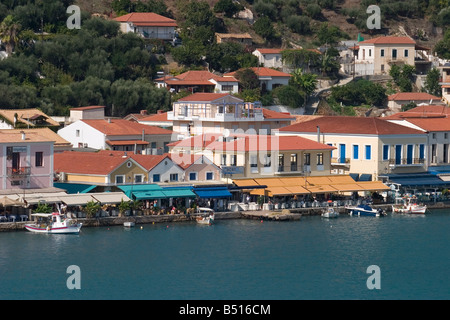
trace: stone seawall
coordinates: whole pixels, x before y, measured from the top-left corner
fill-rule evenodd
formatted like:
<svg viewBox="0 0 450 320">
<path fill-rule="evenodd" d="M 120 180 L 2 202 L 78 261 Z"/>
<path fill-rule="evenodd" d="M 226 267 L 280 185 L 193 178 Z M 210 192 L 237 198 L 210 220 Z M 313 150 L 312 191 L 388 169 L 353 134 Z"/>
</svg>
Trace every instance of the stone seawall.
<svg viewBox="0 0 450 320">
<path fill-rule="evenodd" d="M 77 221 L 83 224 L 83 228 L 88 227 L 94 227 L 115 226 L 122 225 L 126 222 L 133 222 L 136 224 L 165 223 L 174 222 L 195 221 L 195 215 L 175 214 L 173 215 L 160 215 L 138 216 L 116 217 L 86 218 L 78 218 Z M 25 231 L 25 225 L 33 222 L 28 221 L 26 222 L 10 222 L 0 223 L 0 231 Z M 228 219 L 237 219 L 242 218 L 241 212 L 217 212 L 215 215 L 215 219 L 219 220 Z"/>
</svg>

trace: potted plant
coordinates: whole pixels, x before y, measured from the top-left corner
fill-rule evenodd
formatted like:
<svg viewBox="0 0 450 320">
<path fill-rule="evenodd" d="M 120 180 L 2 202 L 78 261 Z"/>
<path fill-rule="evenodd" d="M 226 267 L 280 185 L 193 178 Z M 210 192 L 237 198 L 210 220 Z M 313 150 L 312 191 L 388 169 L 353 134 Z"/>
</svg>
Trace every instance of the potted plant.
<svg viewBox="0 0 450 320">
<path fill-rule="evenodd" d="M 99 203 L 93 200 L 87 202 L 85 209 L 86 215 L 87 218 L 91 218 L 95 217 L 96 213 L 98 212 L 101 207 Z"/>
<path fill-rule="evenodd" d="M 119 213 L 119 217 L 121 217 L 125 216 L 126 211 L 129 210 L 130 206 L 128 202 L 127 202 L 122 199 L 119 205 L 118 204 Z"/>
</svg>

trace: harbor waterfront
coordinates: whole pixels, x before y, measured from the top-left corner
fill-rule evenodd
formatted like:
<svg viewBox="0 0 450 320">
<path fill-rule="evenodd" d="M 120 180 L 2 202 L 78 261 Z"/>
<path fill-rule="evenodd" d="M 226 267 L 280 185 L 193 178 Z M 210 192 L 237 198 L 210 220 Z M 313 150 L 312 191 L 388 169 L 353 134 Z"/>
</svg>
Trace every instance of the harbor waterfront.
<svg viewBox="0 0 450 320">
<path fill-rule="evenodd" d="M 450 237 L 448 230 L 450 219 L 450 209 L 432 209 L 427 215 L 399 215 L 390 213 L 385 217 L 353 217 L 342 215 L 336 219 L 327 219 L 314 215 L 303 215 L 300 221 L 285 222 L 247 219 L 220 219 L 210 226 L 188 221 L 143 224 L 130 228 L 116 226 L 83 228 L 78 235 L 37 234 L 26 232 L 0 232 L 0 299 L 95 299 L 204 300 L 214 299 L 225 300 L 247 299 L 258 300 L 342 299 L 449 299 Z M 71 273 L 67 271 L 69 266 L 77 266 L 80 271 L 80 289 L 68 289 Z M 367 271 L 372 265 L 379 268 L 380 289 L 369 289 L 371 273 Z"/>
</svg>

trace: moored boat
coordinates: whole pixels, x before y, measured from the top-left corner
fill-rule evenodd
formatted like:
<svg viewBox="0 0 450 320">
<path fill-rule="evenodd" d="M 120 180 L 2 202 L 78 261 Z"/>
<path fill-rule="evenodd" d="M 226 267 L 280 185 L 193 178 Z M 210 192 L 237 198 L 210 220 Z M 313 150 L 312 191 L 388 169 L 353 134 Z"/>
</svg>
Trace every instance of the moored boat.
<svg viewBox="0 0 450 320">
<path fill-rule="evenodd" d="M 412 197 L 407 197 L 403 198 L 397 198 L 396 200 L 396 204 L 392 205 L 392 213 L 409 214 L 425 214 L 427 207 L 426 205 L 417 204 L 416 200 L 418 200 L 416 198 Z"/>
<path fill-rule="evenodd" d="M 333 207 L 329 207 L 322 211 L 322 213 L 321 216 L 325 218 L 335 218 L 339 216 L 339 214 Z"/>
<path fill-rule="evenodd" d="M 368 205 L 359 205 L 357 206 L 351 207 L 347 207 L 347 210 L 349 210 L 349 215 L 354 216 L 377 216 L 375 217 L 385 216 L 385 213 L 381 208 L 377 209 L 373 208 Z"/>
<path fill-rule="evenodd" d="M 78 223 L 73 219 L 67 217 L 57 212 L 52 213 L 35 213 L 31 215 L 38 218 L 43 218 L 45 221 L 25 225 L 26 230 L 37 233 L 58 234 L 76 234 L 80 232 L 83 223 Z"/>
<path fill-rule="evenodd" d="M 214 212 L 212 209 L 208 208 L 203 208 L 201 207 L 197 209 L 198 215 L 196 218 L 197 223 L 199 224 L 208 225 L 212 225 L 214 222 Z"/>
</svg>

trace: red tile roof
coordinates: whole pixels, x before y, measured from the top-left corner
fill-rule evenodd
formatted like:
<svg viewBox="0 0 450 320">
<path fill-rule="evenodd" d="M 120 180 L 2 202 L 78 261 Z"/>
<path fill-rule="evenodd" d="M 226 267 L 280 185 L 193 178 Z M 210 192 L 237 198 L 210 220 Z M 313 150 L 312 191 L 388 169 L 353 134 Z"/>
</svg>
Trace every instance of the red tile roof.
<svg viewBox="0 0 450 320">
<path fill-rule="evenodd" d="M 255 73 L 255 74 L 259 76 L 260 77 L 268 76 L 273 77 L 291 77 L 291 75 L 287 73 L 282 72 L 274 69 L 263 67 L 253 67 L 249 69 L 252 69 Z M 232 72 L 224 74 L 224 76 L 233 76 L 237 73 L 236 72 L 235 70 L 234 72 Z"/>
<path fill-rule="evenodd" d="M 138 121 L 158 122 L 172 122 L 172 121 L 167 119 L 167 112 L 162 112 L 162 113 L 150 115 L 148 116 L 143 117 Z"/>
<path fill-rule="evenodd" d="M 415 101 L 421 100 L 426 101 L 434 100 L 435 101 L 439 101 L 442 99 L 438 97 L 424 92 L 398 92 L 400 93 L 393 94 L 388 96 L 388 100 L 393 101 L 402 101 L 406 100 Z"/>
<path fill-rule="evenodd" d="M 212 135 L 200 135 L 177 142 L 171 144 L 171 146 L 182 147 L 187 147 L 220 151 L 240 152 L 259 151 L 272 151 L 317 150 L 331 150 L 335 148 L 325 144 L 319 143 L 313 140 L 295 136 L 254 135 L 230 135 L 231 141 L 225 142 L 221 140 L 223 136 L 219 134 Z"/>
<path fill-rule="evenodd" d="M 385 118 L 386 119 L 398 119 L 419 118 L 444 118 L 450 116 L 450 108 L 445 105 L 421 105 L 406 111 L 396 113 Z"/>
<path fill-rule="evenodd" d="M 204 70 L 191 70 L 176 76 L 166 76 L 156 79 L 156 81 L 161 81 L 165 82 L 170 85 L 215 85 L 209 80 L 213 79 L 219 82 L 230 81 L 236 82 L 238 80 L 233 77 L 222 77 L 208 71 Z"/>
<path fill-rule="evenodd" d="M 429 132 L 438 131 L 450 131 L 450 118 L 408 118 L 404 120 L 406 120 L 411 123 Z"/>
<path fill-rule="evenodd" d="M 214 101 L 218 99 L 223 98 L 231 94 L 227 93 L 195 93 L 193 94 L 180 99 L 177 101 L 200 101 L 207 102 Z"/>
<path fill-rule="evenodd" d="M 263 54 L 279 54 L 284 49 L 278 48 L 257 48 L 256 50 Z"/>
<path fill-rule="evenodd" d="M 78 174 L 108 175 L 131 157 L 129 156 L 122 157 L 123 151 L 120 156 L 117 154 L 112 156 L 106 153 L 86 152 L 67 151 L 54 154 L 54 172 L 62 172 Z"/>
<path fill-rule="evenodd" d="M 359 42 L 358 44 L 415 44 L 416 42 L 412 39 L 408 37 L 402 36 L 404 37 L 388 36 L 381 36 L 383 37 L 379 37 Z"/>
<path fill-rule="evenodd" d="M 105 106 L 87 106 L 83 107 L 78 107 L 70 108 L 70 110 L 87 110 L 96 109 L 105 108 Z"/>
<path fill-rule="evenodd" d="M 287 126 L 279 129 L 280 132 L 300 132 L 315 133 L 320 127 L 320 132 L 326 134 L 336 133 L 339 134 L 362 134 L 379 135 L 402 134 L 423 134 L 423 132 L 387 121 L 380 118 L 370 117 L 356 117 L 334 116 L 324 116 L 316 119 Z"/>
<path fill-rule="evenodd" d="M 263 113 L 264 119 L 281 119 L 286 120 L 290 119 L 291 120 L 295 120 L 295 116 L 288 113 L 278 112 L 264 108 L 262 109 Z"/>
<path fill-rule="evenodd" d="M 125 162 L 132 159 L 148 171 L 152 169 L 169 156 L 168 154 L 158 155 L 149 155 L 135 154 L 131 152 L 104 150 L 96 152 L 65 151 L 65 152 L 55 154 L 54 159 L 54 172 L 62 172 L 78 174 L 108 175 L 119 167 Z"/>
<path fill-rule="evenodd" d="M 146 135 L 155 135 L 172 134 L 171 130 L 164 129 L 159 127 L 146 125 L 122 119 L 116 119 L 106 120 L 80 120 L 82 121 L 90 126 L 107 135 L 108 136 L 133 135 L 142 135 L 143 129 Z"/>
<path fill-rule="evenodd" d="M 130 13 L 113 19 L 119 22 L 131 22 L 137 25 L 146 26 L 172 26 L 176 27 L 177 25 L 176 21 L 172 19 L 154 13 L 148 12 L 142 12 L 138 13 Z"/>
</svg>

